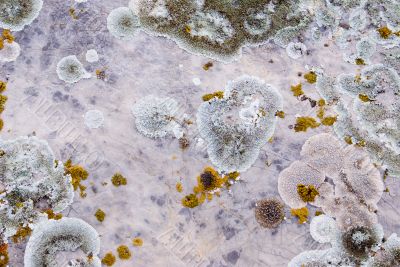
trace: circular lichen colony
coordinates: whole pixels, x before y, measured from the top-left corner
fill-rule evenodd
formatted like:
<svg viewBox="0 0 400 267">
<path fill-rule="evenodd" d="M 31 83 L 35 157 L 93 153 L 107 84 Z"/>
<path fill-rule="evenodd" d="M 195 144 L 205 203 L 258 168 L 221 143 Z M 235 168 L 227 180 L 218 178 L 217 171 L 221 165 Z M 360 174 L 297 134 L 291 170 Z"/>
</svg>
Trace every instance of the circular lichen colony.
<svg viewBox="0 0 400 267">
<path fill-rule="evenodd" d="M 242 47 L 248 45 L 258 45 L 274 38 L 278 31 L 285 38 L 293 38 L 299 35 L 302 29 L 306 28 L 310 19 L 309 14 L 306 10 L 300 9 L 297 1 L 274 1 L 270 0 L 252 1 L 208 1 L 176 0 L 168 1 L 164 0 L 156 1 L 148 1 L 140 0 L 130 5 L 136 11 L 143 30 L 153 35 L 170 37 L 182 48 L 192 53 L 205 55 L 218 60 L 227 62 L 235 59 L 240 55 Z M 288 27 L 293 30 L 288 34 L 292 37 L 287 37 L 287 32 L 280 32 Z"/>
<path fill-rule="evenodd" d="M 371 228 L 363 226 L 356 226 L 352 227 L 342 234 L 342 244 L 345 249 L 347 253 L 356 258 L 365 258 L 368 254 L 373 246 L 377 245 L 380 242 L 379 237 L 375 231 Z"/>
<path fill-rule="evenodd" d="M 71 182 L 71 176 L 65 174 L 64 166 L 55 161 L 54 156 L 47 142 L 39 140 L 35 137 L 22 137 L 15 140 L 7 141 L 0 140 L 0 151 L 2 152 L 0 158 L 0 184 L 3 189 L 0 197 L 2 204 L 0 207 L 0 228 L 6 238 L 14 235 L 19 227 L 36 223 L 40 217 L 45 216 L 44 212 L 49 209 L 57 213 L 62 211 L 71 204 L 74 196 L 73 189 Z"/>
<path fill-rule="evenodd" d="M 258 156 L 260 149 L 274 133 L 276 121 L 276 112 L 282 109 L 282 102 L 280 94 L 274 88 L 258 78 L 249 76 L 242 76 L 236 80 L 229 82 L 223 94 L 222 98 L 215 97 L 203 103 L 199 108 L 197 114 L 197 125 L 201 136 L 207 143 L 207 149 L 210 160 L 219 170 L 227 173 L 236 171 L 241 172 L 245 171 L 254 163 Z"/>
<path fill-rule="evenodd" d="M 41 9 L 43 4 L 43 0 L 2 0 L 0 3 L 0 28 L 8 29 L 14 31 L 19 31 L 23 29 L 25 25 L 31 24 L 33 20 L 37 17 Z"/>
<path fill-rule="evenodd" d="M 132 10 L 127 7 L 120 7 L 111 11 L 111 12 L 107 18 L 107 27 L 112 35 L 119 39 L 126 40 L 132 39 L 135 34 L 140 26 L 138 18 L 132 11 Z"/>
<path fill-rule="evenodd" d="M 97 255 L 100 249 L 100 239 L 98 234 L 94 228 L 82 220 L 75 218 L 63 218 L 59 220 L 47 220 L 40 223 L 36 226 L 27 244 L 24 259 L 24 267 L 44 267 L 59 266 L 66 263 L 61 263 L 57 262 L 57 254 L 64 251 L 75 252 L 79 250 L 86 255 L 82 258 L 73 259 L 72 262 L 75 262 L 73 266 L 94 267 L 101 267 L 101 262 Z"/>
<path fill-rule="evenodd" d="M 132 108 L 132 112 L 136 119 L 135 121 L 137 130 L 145 136 L 152 138 L 159 138 L 164 137 L 168 134 L 173 132 L 180 128 L 178 123 L 176 122 L 176 118 L 178 114 L 178 103 L 173 99 L 168 97 L 162 98 L 157 97 L 150 95 L 139 100 Z"/>
<path fill-rule="evenodd" d="M 275 228 L 279 226 L 282 222 L 284 219 L 285 214 L 284 211 L 284 206 L 281 202 L 276 199 L 264 199 L 256 202 L 255 211 L 255 217 L 257 221 L 262 227 L 269 228 Z"/>
<path fill-rule="evenodd" d="M 57 65 L 57 70 L 56 70 L 59 78 L 67 83 L 75 83 L 77 82 L 83 78 L 89 78 L 91 77 L 90 73 L 87 72 L 80 61 L 79 61 L 75 55 L 72 55 L 65 57 L 60 60 Z"/>
</svg>

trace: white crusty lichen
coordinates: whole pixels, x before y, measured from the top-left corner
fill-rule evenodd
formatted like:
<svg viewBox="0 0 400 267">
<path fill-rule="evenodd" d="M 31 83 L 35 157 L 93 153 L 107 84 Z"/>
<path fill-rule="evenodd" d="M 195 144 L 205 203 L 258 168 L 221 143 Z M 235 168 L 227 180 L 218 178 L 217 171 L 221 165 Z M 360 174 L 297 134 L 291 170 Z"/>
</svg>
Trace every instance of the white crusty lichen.
<svg viewBox="0 0 400 267">
<path fill-rule="evenodd" d="M 307 50 L 306 46 L 302 43 L 298 42 L 290 42 L 286 48 L 286 52 L 289 57 L 293 59 L 298 59 L 305 55 L 307 51 Z"/>
<path fill-rule="evenodd" d="M 69 56 L 65 57 L 60 60 L 57 65 L 57 69 L 56 70 L 59 78 L 67 83 L 75 83 L 84 78 L 90 78 L 91 74 L 87 72 L 82 64 L 77 58 L 74 54 Z"/>
<path fill-rule="evenodd" d="M 25 25 L 28 25 L 32 23 L 34 19 L 38 16 L 43 4 L 43 0 L 2 0 L 0 3 L 0 28 L 8 29 L 12 31 L 19 31 L 23 29 Z"/>
<path fill-rule="evenodd" d="M 91 129 L 96 129 L 101 127 L 102 125 L 103 127 L 104 120 L 104 116 L 102 112 L 98 110 L 90 110 L 86 112 L 84 116 L 84 121 L 86 126 Z"/>
<path fill-rule="evenodd" d="M 147 137 L 154 138 L 159 138 L 164 137 L 168 134 L 174 133 L 178 129 L 180 128 L 179 124 L 177 120 L 178 112 L 179 107 L 177 102 L 173 99 L 168 97 L 161 98 L 151 95 L 142 98 L 137 101 L 132 108 L 132 112 L 135 117 L 135 121 L 136 127 L 140 133 Z"/>
<path fill-rule="evenodd" d="M 310 233 L 314 240 L 315 240 L 320 243 L 323 243 L 332 242 L 337 234 L 338 229 L 337 227 L 334 219 L 326 215 L 322 214 L 313 218 L 310 224 Z"/>
<path fill-rule="evenodd" d="M 241 172 L 250 168 L 257 158 L 261 148 L 274 133 L 276 121 L 276 112 L 282 110 L 282 100 L 280 95 L 277 90 L 258 78 L 250 76 L 243 76 L 228 83 L 224 92 L 222 98 L 215 97 L 210 100 L 203 103 L 199 108 L 197 114 L 197 125 L 200 135 L 207 143 L 207 149 L 210 160 L 220 171 L 229 172 L 237 171 Z"/>
<path fill-rule="evenodd" d="M 107 27 L 111 34 L 117 38 L 124 40 L 128 40 L 132 39 L 139 28 L 140 27 L 140 23 L 138 18 L 129 7 L 120 7 L 111 11 L 107 18 Z"/>
<path fill-rule="evenodd" d="M 2 190 L 0 197 L 2 204 L 0 208 L 0 228 L 6 238 L 15 234 L 16 230 L 20 227 L 34 224 L 43 216 L 43 212 L 50 209 L 56 213 L 61 212 L 72 203 L 74 194 L 70 175 L 66 175 L 63 164 L 55 160 L 52 151 L 46 142 L 34 137 L 21 137 L 14 140 L 0 140 L 0 183 Z"/>
<path fill-rule="evenodd" d="M 99 56 L 96 50 L 94 49 L 89 49 L 86 53 L 85 57 L 87 62 L 91 63 L 96 62 L 99 60 Z"/>
<path fill-rule="evenodd" d="M 19 57 L 21 50 L 20 45 L 16 42 L 15 41 L 11 43 L 7 42 L 4 42 L 4 46 L 1 50 L 0 48 L 0 62 L 10 62 L 14 61 Z"/>
<path fill-rule="evenodd" d="M 66 262 L 57 262 L 57 254 L 63 252 L 83 252 L 85 256 L 82 258 L 71 260 L 80 262 L 75 266 L 92 267 L 101 267 L 101 262 L 97 255 L 98 255 L 100 248 L 100 239 L 98 233 L 92 226 L 80 219 L 76 218 L 63 218 L 59 220 L 45 220 L 36 225 L 27 244 L 24 257 L 24 267 L 41 267 L 60 266 Z"/>
</svg>

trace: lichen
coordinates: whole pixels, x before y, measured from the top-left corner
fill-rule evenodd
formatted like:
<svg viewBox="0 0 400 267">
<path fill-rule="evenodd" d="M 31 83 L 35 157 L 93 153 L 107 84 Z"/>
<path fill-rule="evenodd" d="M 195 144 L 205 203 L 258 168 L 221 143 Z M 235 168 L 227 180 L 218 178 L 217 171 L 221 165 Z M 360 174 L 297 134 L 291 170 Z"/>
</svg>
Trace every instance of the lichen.
<svg viewBox="0 0 400 267">
<path fill-rule="evenodd" d="M 141 238 L 137 237 L 138 238 L 134 238 L 132 242 L 135 247 L 139 247 L 143 245 L 143 240 Z"/>
<path fill-rule="evenodd" d="M 113 266 L 116 261 L 116 257 L 111 253 L 113 252 L 108 252 L 108 254 L 107 252 L 103 258 L 102 257 L 101 263 L 107 266 Z"/>
<path fill-rule="evenodd" d="M 81 184 L 83 180 L 84 181 L 88 178 L 89 174 L 82 166 L 78 165 L 74 165 L 73 166 L 71 158 L 64 163 L 65 173 L 67 175 L 71 175 L 72 179 L 71 183 L 75 192 L 79 189 L 80 193 L 81 198 L 85 198 L 87 194 L 86 193 L 85 191 L 87 187 Z"/>
<path fill-rule="evenodd" d="M 309 83 L 312 84 L 316 83 L 317 81 L 317 74 L 315 72 L 311 71 L 305 74 L 304 75 L 305 80 Z"/>
<path fill-rule="evenodd" d="M 299 184 L 297 187 L 297 191 L 301 199 L 305 202 L 314 202 L 315 198 L 319 195 L 318 190 L 313 186 L 315 185 L 307 185 Z"/>
<path fill-rule="evenodd" d="M 296 120 L 296 125 L 295 123 L 294 128 L 295 132 L 305 132 L 310 128 L 314 129 L 315 128 L 319 127 L 320 124 L 313 118 L 311 117 L 298 117 Z"/>
<path fill-rule="evenodd" d="M 183 206 L 189 208 L 194 208 L 200 205 L 199 200 L 196 195 L 196 194 L 191 193 L 193 194 L 186 195 L 181 201 Z"/>
<path fill-rule="evenodd" d="M 216 92 L 208 94 L 203 95 L 202 98 L 203 101 L 208 101 L 216 97 L 217 98 L 221 99 L 222 97 L 223 99 L 224 93 L 223 91 L 216 91 Z"/>
<path fill-rule="evenodd" d="M 291 86 L 291 91 L 292 91 L 294 96 L 297 97 L 303 95 L 304 95 L 304 91 L 302 89 L 302 84 L 300 83 L 297 85 Z"/>
<path fill-rule="evenodd" d="M 94 215 L 99 222 L 103 222 L 105 220 L 106 214 L 103 210 L 99 209 L 98 208 Z"/>
<path fill-rule="evenodd" d="M 393 32 L 386 26 L 384 26 L 382 27 L 377 29 L 377 30 L 380 35 L 380 37 L 384 39 L 388 39 Z"/>
<path fill-rule="evenodd" d="M 120 173 L 116 173 L 112 176 L 111 180 L 112 184 L 116 187 L 122 186 L 123 185 L 127 185 L 127 179 Z"/>
<path fill-rule="evenodd" d="M 117 249 L 118 257 L 123 260 L 127 260 L 131 258 L 131 253 L 129 249 L 126 245 L 120 245 Z"/>
<path fill-rule="evenodd" d="M 175 185 L 177 192 L 181 193 L 183 190 L 183 186 L 181 182 L 176 183 L 176 187 Z"/>
<path fill-rule="evenodd" d="M 302 207 L 304 208 L 296 209 L 291 209 L 291 215 L 294 216 L 298 218 L 298 223 L 300 224 L 304 224 L 308 219 L 309 212 L 307 207 Z"/>
</svg>

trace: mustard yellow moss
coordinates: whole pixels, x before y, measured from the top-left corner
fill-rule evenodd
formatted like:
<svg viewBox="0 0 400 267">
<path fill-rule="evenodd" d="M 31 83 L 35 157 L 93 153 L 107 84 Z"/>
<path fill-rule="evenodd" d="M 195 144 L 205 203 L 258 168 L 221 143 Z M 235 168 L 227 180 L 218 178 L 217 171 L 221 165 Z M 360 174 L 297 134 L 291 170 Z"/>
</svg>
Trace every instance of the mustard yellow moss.
<svg viewBox="0 0 400 267">
<path fill-rule="evenodd" d="M 285 115 L 284 111 L 278 111 L 275 113 L 275 117 L 276 116 L 283 119 L 284 117 L 285 119 Z"/>
<path fill-rule="evenodd" d="M 98 208 L 95 214 L 96 219 L 100 222 L 103 222 L 106 216 L 106 214 L 103 210 L 99 209 Z"/>
<path fill-rule="evenodd" d="M 207 62 L 207 63 L 203 65 L 203 69 L 206 71 L 210 69 L 213 65 L 214 64 L 210 61 L 211 62 Z"/>
<path fill-rule="evenodd" d="M 121 186 L 122 185 L 127 185 L 127 179 L 120 173 L 116 173 L 112 176 L 111 180 L 112 184 L 117 187 Z"/>
<path fill-rule="evenodd" d="M 292 216 L 296 216 L 298 219 L 299 224 L 303 224 L 303 223 L 307 222 L 308 218 L 309 212 L 306 206 L 302 208 L 298 209 L 291 209 L 291 214 Z"/>
<path fill-rule="evenodd" d="M 199 200 L 195 194 L 190 194 L 186 196 L 182 199 L 182 205 L 185 207 L 189 208 L 193 208 L 197 207 L 200 203 L 199 204 Z"/>
<path fill-rule="evenodd" d="M 101 261 L 101 263 L 107 266 L 112 266 L 116 262 L 116 258 L 110 251 L 108 254 L 107 252 Z"/>
<path fill-rule="evenodd" d="M 12 237 L 13 242 L 15 243 L 19 243 L 23 241 L 29 236 L 31 235 L 32 231 L 33 230 L 28 227 L 19 227 L 17 230 L 16 234 L 13 236 Z"/>
<path fill-rule="evenodd" d="M 8 245 L 6 244 L 1 244 L 0 247 L 0 267 L 7 267 L 9 262 L 8 247 Z"/>
<path fill-rule="evenodd" d="M 59 220 L 62 218 L 62 214 L 60 213 L 53 213 L 55 212 L 51 209 L 48 209 L 43 212 L 46 213 L 48 218 L 48 219 Z"/>
<path fill-rule="evenodd" d="M 371 100 L 367 95 L 363 94 L 359 94 L 358 97 L 362 102 L 370 102 Z"/>
<path fill-rule="evenodd" d="M 142 239 L 137 237 L 138 238 L 134 238 L 132 242 L 133 244 L 133 246 L 139 247 L 143 245 L 143 241 Z"/>
<path fill-rule="evenodd" d="M 358 65 L 366 65 L 364 59 L 360 58 L 356 58 L 355 60 L 355 64 Z"/>
<path fill-rule="evenodd" d="M 315 72 L 311 71 L 305 74 L 304 75 L 305 80 L 309 83 L 312 84 L 316 83 L 317 80 L 317 76 Z"/>
<path fill-rule="evenodd" d="M 315 187 L 313 186 L 315 185 L 308 185 L 299 184 L 297 187 L 297 192 L 301 199 L 305 202 L 314 202 L 315 198 L 319 195 L 319 193 Z"/>
<path fill-rule="evenodd" d="M 294 128 L 295 132 L 301 132 L 301 131 L 305 132 L 310 128 L 316 128 L 320 125 L 314 118 L 310 117 L 298 117 L 296 120 L 296 125 L 295 123 Z"/>
<path fill-rule="evenodd" d="M 123 260 L 127 260 L 131 258 L 131 253 L 128 247 L 124 245 L 122 245 L 117 248 L 118 256 L 119 258 Z"/>
<path fill-rule="evenodd" d="M 361 147 L 365 147 L 366 145 L 366 141 L 364 140 L 360 140 L 354 145 Z"/>
<path fill-rule="evenodd" d="M 381 38 L 386 39 L 388 39 L 393 32 L 386 26 L 382 27 L 377 29 L 377 30 L 381 37 Z"/>
<path fill-rule="evenodd" d="M 175 185 L 177 192 L 181 193 L 183 191 L 183 187 L 182 183 L 181 184 L 180 182 L 176 183 L 176 187 Z"/>
<path fill-rule="evenodd" d="M 79 189 L 80 191 L 80 195 L 82 198 L 86 197 L 86 192 L 85 194 L 86 186 L 82 185 L 81 182 L 87 179 L 89 175 L 89 174 L 82 166 L 78 165 L 73 165 L 71 159 L 68 160 L 68 161 L 64 163 L 65 173 L 71 175 L 72 179 L 71 183 L 72 183 L 74 190 L 75 191 Z"/>
<path fill-rule="evenodd" d="M 335 116 L 329 116 L 327 117 L 326 117 L 321 120 L 321 124 L 325 126 L 331 126 L 337 121 L 337 117 Z"/>
<path fill-rule="evenodd" d="M 221 99 L 222 97 L 223 99 L 224 93 L 223 91 L 216 91 L 216 92 L 208 94 L 203 95 L 202 98 L 203 101 L 208 101 L 216 97 L 217 98 Z"/>
<path fill-rule="evenodd" d="M 304 91 L 302 89 L 302 84 L 300 83 L 297 85 L 291 86 L 291 90 L 294 96 L 296 97 L 300 96 L 304 94 Z"/>
</svg>

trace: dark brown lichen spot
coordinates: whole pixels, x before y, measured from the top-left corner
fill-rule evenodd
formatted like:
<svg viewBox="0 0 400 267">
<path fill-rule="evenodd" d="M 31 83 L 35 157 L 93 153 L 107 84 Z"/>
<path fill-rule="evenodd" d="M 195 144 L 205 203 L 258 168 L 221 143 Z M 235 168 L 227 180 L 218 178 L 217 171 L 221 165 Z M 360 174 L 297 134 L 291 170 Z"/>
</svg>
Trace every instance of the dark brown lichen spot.
<svg viewBox="0 0 400 267">
<path fill-rule="evenodd" d="M 179 138 L 178 143 L 179 141 L 179 147 L 183 150 L 189 147 L 190 143 L 188 139 L 184 136 L 184 137 Z"/>
<path fill-rule="evenodd" d="M 342 242 L 343 246 L 349 254 L 357 258 L 363 258 L 367 256 L 373 245 L 378 242 L 377 237 L 371 228 L 364 226 L 355 226 L 347 230 L 342 236 Z"/>
<path fill-rule="evenodd" d="M 255 217 L 257 221 L 262 227 L 269 228 L 275 228 L 279 226 L 284 219 L 285 214 L 284 213 L 284 206 L 279 200 L 272 198 L 268 199 L 264 199 L 257 201 L 255 208 Z"/>
</svg>

